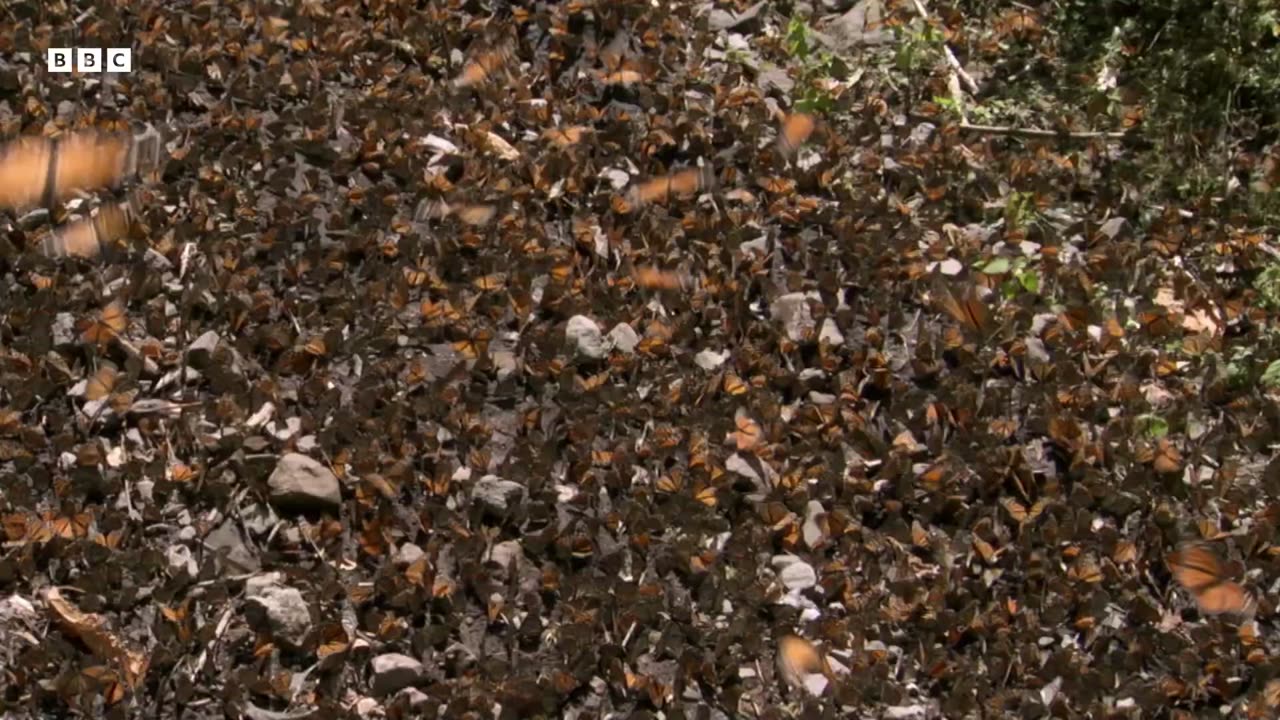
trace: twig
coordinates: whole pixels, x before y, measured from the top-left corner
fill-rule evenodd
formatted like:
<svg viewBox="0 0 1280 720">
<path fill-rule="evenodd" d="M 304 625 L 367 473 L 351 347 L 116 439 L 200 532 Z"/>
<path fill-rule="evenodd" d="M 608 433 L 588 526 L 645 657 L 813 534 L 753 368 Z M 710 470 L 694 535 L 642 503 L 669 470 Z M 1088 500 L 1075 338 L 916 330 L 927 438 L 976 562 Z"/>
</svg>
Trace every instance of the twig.
<svg viewBox="0 0 1280 720">
<path fill-rule="evenodd" d="M 958 60 L 949 46 L 944 41 L 942 45 L 944 54 L 953 74 L 962 81 L 971 95 L 976 95 L 980 92 L 976 82 L 965 70 Z M 929 22 L 929 13 L 920 0 L 913 0 L 913 5 L 916 11 L 923 20 Z M 957 103 L 961 102 L 961 97 L 952 97 Z"/>
<path fill-rule="evenodd" d="M 1095 131 L 1062 131 L 1034 128 L 1021 128 L 1006 126 L 979 125 L 963 122 L 958 125 L 960 130 L 986 134 L 1041 138 L 1055 138 L 1092 139 L 1101 138 L 1118 140 L 1126 137 L 1131 133 L 1125 132 Z"/>
<path fill-rule="evenodd" d="M 976 126 L 972 123 L 963 122 L 956 125 L 962 131 L 984 133 L 984 135 L 1007 135 L 1019 137 L 1040 137 L 1047 138 L 1064 137 L 1073 140 L 1096 140 L 1096 138 L 1106 138 L 1106 140 L 1122 140 L 1130 135 L 1130 132 L 1084 131 L 1057 131 L 1057 129 L 1029 128 L 1018 128 L 1007 126 Z M 911 113 L 909 118 L 931 123 L 939 122 L 937 118 L 930 118 L 920 114 Z"/>
<path fill-rule="evenodd" d="M 1280 260 L 1280 251 L 1264 242 L 1260 242 L 1255 246 L 1275 259 Z"/>
<path fill-rule="evenodd" d="M 139 360 L 143 366 L 143 370 L 149 375 L 158 375 L 160 372 L 158 365 L 152 360 L 141 352 L 139 348 L 130 341 L 121 335 L 116 333 L 113 338 L 119 347 L 132 357 Z"/>
<path fill-rule="evenodd" d="M 233 609 L 233 605 L 229 605 L 224 611 L 216 627 L 214 635 L 210 640 L 202 651 L 197 660 L 194 669 L 190 675 L 191 680 L 194 682 L 203 669 L 208 659 L 209 651 L 216 646 L 225 632 L 229 624 Z"/>
</svg>

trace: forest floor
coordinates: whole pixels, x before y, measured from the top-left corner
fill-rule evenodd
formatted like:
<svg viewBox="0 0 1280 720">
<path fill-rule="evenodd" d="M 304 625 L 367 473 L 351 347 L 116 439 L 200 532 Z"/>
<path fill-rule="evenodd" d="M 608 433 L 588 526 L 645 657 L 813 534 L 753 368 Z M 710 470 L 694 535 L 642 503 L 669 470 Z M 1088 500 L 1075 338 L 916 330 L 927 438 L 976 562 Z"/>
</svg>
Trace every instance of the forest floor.
<svg viewBox="0 0 1280 720">
<path fill-rule="evenodd" d="M 1273 598 L 1280 579 L 1280 467 L 1271 462 L 1277 427 L 1265 272 L 1279 254 L 1272 234 L 1225 205 L 1178 203 L 1145 193 L 1127 169 L 1141 150 L 1141 125 L 1129 106 L 1079 122 L 1049 111 L 984 117 L 984 89 L 1020 82 L 999 59 L 1042 53 L 1046 31 L 1026 12 L 981 17 L 929 16 L 923 6 L 607 2 L 523 3 L 303 2 L 296 4 L 145 1 L 137 4 L 10 3 L 0 44 L 0 122 L 5 136 L 152 123 L 169 155 L 158 177 L 130 188 L 140 217 L 104 261 L 45 258 L 16 214 L 0 238 L 0 707 L 5 717 L 457 718 L 610 717 L 1266 717 L 1280 700 Z M 74 24 L 77 45 L 133 38 L 133 71 L 111 81 L 42 72 L 43 48 Z"/>
</svg>

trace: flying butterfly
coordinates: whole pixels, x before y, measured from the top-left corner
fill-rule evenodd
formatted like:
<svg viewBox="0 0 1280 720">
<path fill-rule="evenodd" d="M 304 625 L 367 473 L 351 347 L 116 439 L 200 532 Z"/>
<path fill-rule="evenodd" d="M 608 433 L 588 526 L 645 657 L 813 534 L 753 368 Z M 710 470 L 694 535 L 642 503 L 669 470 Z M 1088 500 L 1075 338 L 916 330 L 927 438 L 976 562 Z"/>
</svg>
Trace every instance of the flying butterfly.
<svg viewBox="0 0 1280 720">
<path fill-rule="evenodd" d="M 1251 614 L 1256 609 L 1256 601 L 1251 592 L 1241 585 L 1227 579 L 1224 565 L 1217 555 L 1202 544 L 1186 544 L 1166 556 L 1166 562 L 1178 583 L 1192 593 L 1201 611 L 1207 614 L 1231 613 L 1245 615 Z"/>
<path fill-rule="evenodd" d="M 673 271 L 664 270 L 651 266 L 641 266 L 633 269 L 632 276 L 633 281 L 638 287 L 646 289 L 674 290 L 681 288 L 681 279 L 679 274 Z"/>
<path fill-rule="evenodd" d="M 0 208 L 23 209 L 38 205 L 50 206 L 68 198 L 78 191 L 117 186 L 129 177 L 158 167 L 161 149 L 159 133 L 149 127 L 145 132 L 135 135 L 78 131 L 57 138 L 25 137 L 12 141 L 0 151 Z"/>
<path fill-rule="evenodd" d="M 970 331 L 985 334 L 989 331 L 991 323 L 990 313 L 985 303 L 978 295 L 975 287 L 971 285 L 958 297 L 949 290 L 944 289 L 937 301 L 943 310 L 961 325 Z"/>
<path fill-rule="evenodd" d="M 799 689 L 805 686 L 805 675 L 822 674 L 830 677 L 832 673 L 830 666 L 822 654 L 811 642 L 796 635 L 787 635 L 779 639 L 776 662 L 779 675 L 786 684 L 795 689 Z"/>
<path fill-rule="evenodd" d="M 712 187 L 715 181 L 714 171 L 709 165 L 698 168 L 690 168 L 678 171 L 663 177 L 655 178 L 638 184 L 630 188 L 625 197 L 620 208 L 616 203 L 614 207 L 624 213 L 652 203 L 663 202 L 672 196 L 683 197 L 695 195 Z"/>
<path fill-rule="evenodd" d="M 49 231 L 41 243 L 43 255 L 53 258 L 76 257 L 90 259 L 98 258 L 105 250 L 115 246 L 119 240 L 126 236 L 135 216 L 129 202 L 102 205 L 94 216 L 74 222 L 62 228 Z"/>
<path fill-rule="evenodd" d="M 625 30 L 619 30 L 607 46 L 600 50 L 599 58 L 605 69 L 597 71 L 597 75 L 605 85 L 616 85 L 629 86 L 643 81 L 646 75 L 644 65 L 633 55 L 631 38 Z"/>
<path fill-rule="evenodd" d="M 811 115 L 804 113 L 793 113 L 787 116 L 779 132 L 777 143 L 780 152 L 787 157 L 792 157 L 813 133 L 816 127 L 816 119 Z"/>
<path fill-rule="evenodd" d="M 512 55 L 510 45 L 505 45 L 494 49 L 478 53 L 462 70 L 452 83 L 455 88 L 464 88 L 478 86 L 486 83 L 493 79 L 497 74 L 506 70 L 506 66 Z"/>
<path fill-rule="evenodd" d="M 743 409 L 739 408 L 735 415 L 735 429 L 729 435 L 728 440 L 732 442 L 738 451 L 754 452 L 761 446 L 764 440 L 764 431 L 761 425 L 757 422 Z"/>
<path fill-rule="evenodd" d="M 442 220 L 447 217 L 452 216 L 456 217 L 464 224 L 474 226 L 487 225 L 495 216 L 498 210 L 492 205 L 482 204 L 450 205 L 440 200 L 433 200 L 428 198 L 420 202 L 414 213 L 414 220 L 420 222 L 428 220 Z"/>
<path fill-rule="evenodd" d="M 128 320 L 123 303 L 117 299 L 108 304 L 94 319 L 88 319 L 80 322 L 78 328 L 81 332 L 82 339 L 87 343 L 105 346 L 127 328 Z"/>
<path fill-rule="evenodd" d="M 583 140 L 585 136 L 592 132 L 591 128 L 584 126 L 571 126 L 563 128 L 552 128 L 544 131 L 542 138 L 550 142 L 559 148 L 563 148 L 575 145 Z"/>
</svg>

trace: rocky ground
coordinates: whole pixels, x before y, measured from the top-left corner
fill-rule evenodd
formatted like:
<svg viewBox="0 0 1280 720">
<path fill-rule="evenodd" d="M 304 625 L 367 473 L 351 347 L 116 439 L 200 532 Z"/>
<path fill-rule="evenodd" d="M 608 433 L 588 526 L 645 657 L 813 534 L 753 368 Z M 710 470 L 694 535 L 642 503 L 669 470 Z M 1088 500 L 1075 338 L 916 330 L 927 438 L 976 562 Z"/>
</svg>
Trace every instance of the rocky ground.
<svg viewBox="0 0 1280 720">
<path fill-rule="evenodd" d="M 151 123 L 164 135 L 168 159 L 159 177 L 131 188 L 142 215 L 105 261 L 41 258 L 38 228 L 11 213 L 0 245 L 0 706 L 6 717 L 500 717 L 1268 717 L 1279 697 L 1272 599 L 1279 574 L 1275 401 L 1235 371 L 1239 348 L 1259 348 L 1268 321 L 1249 279 L 1275 254 L 1267 235 L 1192 207 L 1154 207 L 1133 194 L 1118 127 L 1021 132 L 961 126 L 945 107 L 969 82 L 998 82 L 997 54 L 1043 43 L 1026 20 L 929 16 L 945 32 L 926 62 L 904 62 L 926 22 L 921 6 L 607 2 L 57 2 L 0 7 L 0 125 L 5 135 Z M 122 37 L 135 45 L 133 73 L 110 80 L 44 74 L 42 47 L 110 45 Z M 93 195 L 57 211 L 81 211 L 102 199 Z"/>
</svg>

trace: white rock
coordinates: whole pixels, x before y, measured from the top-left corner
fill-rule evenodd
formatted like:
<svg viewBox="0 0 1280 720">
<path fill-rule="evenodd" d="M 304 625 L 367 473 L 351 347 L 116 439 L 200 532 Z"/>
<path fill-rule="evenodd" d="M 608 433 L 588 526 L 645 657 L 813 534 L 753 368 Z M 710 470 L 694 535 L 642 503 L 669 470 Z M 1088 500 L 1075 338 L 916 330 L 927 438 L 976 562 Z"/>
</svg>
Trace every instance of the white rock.
<svg viewBox="0 0 1280 720">
<path fill-rule="evenodd" d="M 843 345 L 845 338 L 841 332 L 833 319 L 828 317 L 824 319 L 821 330 L 819 334 L 819 342 L 825 341 L 829 345 L 835 347 Z"/>
<path fill-rule="evenodd" d="M 518 483 L 500 478 L 494 475 L 486 475 L 476 482 L 473 492 L 473 499 L 484 504 L 494 510 L 505 511 L 511 502 L 518 502 L 525 492 L 524 486 Z"/>
<path fill-rule="evenodd" d="M 608 340 L 614 348 L 625 354 L 631 354 L 640 341 L 640 338 L 634 329 L 627 323 L 618 323 L 610 332 L 608 336 Z"/>
<path fill-rule="evenodd" d="M 817 584 L 817 573 L 811 565 L 795 555 L 784 554 L 773 557 L 772 563 L 778 570 L 779 578 L 788 590 L 796 591 L 811 588 Z"/>
<path fill-rule="evenodd" d="M 297 453 L 289 453 L 282 457 L 268 480 L 272 503 L 278 508 L 302 511 L 313 510 L 337 510 L 341 505 L 341 493 L 338 479 L 328 468 L 311 458 Z"/>
<path fill-rule="evenodd" d="M 695 355 L 695 363 L 704 370 L 709 371 L 713 371 L 717 369 L 727 361 L 731 354 L 727 351 L 719 353 L 709 350 L 703 350 Z"/>
<path fill-rule="evenodd" d="M 815 328 L 815 322 L 812 316 L 808 303 L 810 299 L 820 300 L 820 295 L 815 292 L 793 292 L 781 296 L 775 299 L 770 307 L 771 315 L 774 320 L 782 323 L 788 337 L 793 341 L 799 342 L 805 339 Z"/>
<path fill-rule="evenodd" d="M 246 581 L 245 589 L 246 601 L 246 616 L 251 626 L 259 626 L 265 622 L 270 628 L 274 638 L 294 647 L 300 647 L 312 624 L 308 604 L 298 589 L 283 585 L 283 574 L 273 572 L 253 576 Z"/>
<path fill-rule="evenodd" d="M 566 339 L 582 354 L 595 359 L 605 358 L 609 351 L 609 346 L 606 342 L 598 325 L 588 317 L 581 315 L 576 315 L 568 321 L 566 329 Z"/>
<path fill-rule="evenodd" d="M 397 653 L 386 653 L 373 658 L 372 663 L 373 676 L 371 685 L 375 695 L 382 696 L 388 695 L 424 680 L 425 670 L 421 662 L 409 656 Z"/>
</svg>

